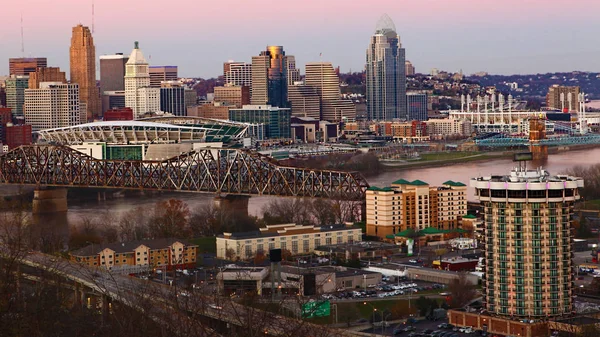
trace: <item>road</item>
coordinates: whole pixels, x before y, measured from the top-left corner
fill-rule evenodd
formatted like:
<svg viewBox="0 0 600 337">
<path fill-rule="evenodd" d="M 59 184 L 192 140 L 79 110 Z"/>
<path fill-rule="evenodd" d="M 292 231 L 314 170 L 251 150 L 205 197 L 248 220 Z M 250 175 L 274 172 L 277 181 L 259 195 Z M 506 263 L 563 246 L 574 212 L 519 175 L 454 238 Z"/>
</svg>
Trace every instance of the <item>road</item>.
<svg viewBox="0 0 600 337">
<path fill-rule="evenodd" d="M 281 316 L 261 310 L 248 307 L 220 297 L 203 295 L 195 292 L 190 293 L 181 291 L 177 286 L 171 287 L 153 282 L 123 275 L 111 273 L 102 268 L 94 269 L 75 262 L 39 253 L 30 253 L 21 260 L 23 264 L 33 267 L 48 270 L 63 276 L 110 298 L 147 314 L 158 323 L 172 331 L 175 335 L 188 336 L 191 328 L 194 332 L 205 331 L 199 335 L 212 336 L 221 336 L 217 332 L 209 328 L 199 320 L 204 316 L 227 324 L 227 327 L 237 326 L 243 329 L 259 329 L 270 335 L 289 336 L 291 331 L 296 335 L 308 336 L 315 335 L 324 336 L 324 332 L 331 336 L 355 336 L 352 332 L 328 328 L 303 321 Z"/>
</svg>

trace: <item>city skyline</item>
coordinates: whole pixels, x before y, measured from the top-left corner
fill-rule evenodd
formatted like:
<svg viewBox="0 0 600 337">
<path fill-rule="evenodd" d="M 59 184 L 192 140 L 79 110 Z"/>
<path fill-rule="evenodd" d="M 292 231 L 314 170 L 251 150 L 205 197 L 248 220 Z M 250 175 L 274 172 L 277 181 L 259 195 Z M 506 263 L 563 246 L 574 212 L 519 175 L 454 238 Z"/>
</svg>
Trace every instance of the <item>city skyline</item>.
<svg viewBox="0 0 600 337">
<path fill-rule="evenodd" d="M 594 61 L 599 48 L 595 46 L 593 33 L 600 25 L 593 20 L 594 9 L 600 9 L 600 4 L 589 0 L 579 0 L 572 7 L 538 0 L 505 2 L 502 6 L 490 7 L 491 2 L 466 0 L 444 3 L 433 0 L 407 4 L 388 1 L 374 8 L 367 3 L 348 3 L 336 0 L 325 2 L 308 1 L 283 3 L 280 16 L 269 16 L 269 20 L 260 20 L 264 15 L 261 8 L 269 8 L 272 0 L 258 0 L 251 3 L 210 3 L 192 11 L 196 3 L 185 0 L 178 3 L 183 10 L 175 23 L 164 25 L 154 25 L 164 15 L 159 9 L 137 0 L 117 3 L 113 0 L 95 3 L 94 37 L 97 56 L 119 52 L 127 53 L 133 41 L 141 41 L 152 65 L 178 65 L 183 77 L 216 77 L 221 73 L 222 63 L 230 59 L 247 62 L 267 45 L 282 45 L 289 54 L 296 56 L 299 69 L 309 62 L 328 60 L 343 71 L 363 71 L 365 62 L 365 49 L 379 17 L 386 12 L 394 21 L 403 46 L 407 49 L 406 59 L 415 65 L 417 72 L 428 73 L 432 67 L 457 72 L 461 70 L 468 74 L 480 71 L 498 74 L 529 73 L 581 70 L 586 71 L 600 71 L 600 62 Z M 77 2 L 73 0 L 61 0 L 62 6 L 39 4 L 29 1 L 8 4 L 4 9 L 6 28 L 0 35 L 5 47 L 0 54 L 5 59 L 21 56 L 20 19 L 23 14 L 25 57 L 47 57 L 49 65 L 68 69 L 68 48 L 71 27 L 79 23 L 92 28 L 92 2 Z M 7 62 L 0 62 L 0 74 L 8 74 Z M 144 19 L 133 19 L 126 14 L 134 10 Z M 222 24 L 223 12 L 234 24 Z M 558 24 L 576 20 L 578 25 Z"/>
</svg>

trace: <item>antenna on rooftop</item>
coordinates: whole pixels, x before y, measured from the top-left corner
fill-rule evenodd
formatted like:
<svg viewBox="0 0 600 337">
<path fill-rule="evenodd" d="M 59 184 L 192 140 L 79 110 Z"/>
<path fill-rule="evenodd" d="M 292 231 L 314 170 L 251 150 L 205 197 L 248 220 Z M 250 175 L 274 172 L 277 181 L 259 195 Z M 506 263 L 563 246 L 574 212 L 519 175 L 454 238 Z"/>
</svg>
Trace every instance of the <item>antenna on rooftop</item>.
<svg viewBox="0 0 600 337">
<path fill-rule="evenodd" d="M 95 26 L 95 22 L 94 18 L 95 20 L 94 9 L 94 1 L 92 0 L 92 34 L 94 34 Z"/>
<path fill-rule="evenodd" d="M 23 24 L 23 17 L 21 12 L 20 24 L 21 22 L 21 47 L 22 57 L 25 57 L 24 52 L 24 41 Z"/>
</svg>

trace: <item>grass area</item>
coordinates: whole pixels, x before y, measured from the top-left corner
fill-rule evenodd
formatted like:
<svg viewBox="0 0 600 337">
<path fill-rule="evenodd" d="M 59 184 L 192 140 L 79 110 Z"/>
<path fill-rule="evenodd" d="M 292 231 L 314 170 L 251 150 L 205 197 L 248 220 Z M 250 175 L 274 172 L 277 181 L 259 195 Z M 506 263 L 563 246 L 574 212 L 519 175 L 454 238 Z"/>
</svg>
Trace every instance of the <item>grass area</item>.
<svg viewBox="0 0 600 337">
<path fill-rule="evenodd" d="M 201 253 L 216 253 L 216 237 L 199 237 L 201 238 L 196 238 L 189 240 L 189 242 L 198 245 L 198 252 Z"/>
<path fill-rule="evenodd" d="M 450 160 L 459 159 L 466 157 L 484 154 L 480 152 L 438 152 L 436 153 L 426 153 L 420 154 L 420 161 L 446 160 Z"/>
<path fill-rule="evenodd" d="M 585 200 L 582 204 L 581 202 L 579 206 L 584 210 L 600 210 L 600 199 L 595 199 L 593 200 Z"/>
</svg>

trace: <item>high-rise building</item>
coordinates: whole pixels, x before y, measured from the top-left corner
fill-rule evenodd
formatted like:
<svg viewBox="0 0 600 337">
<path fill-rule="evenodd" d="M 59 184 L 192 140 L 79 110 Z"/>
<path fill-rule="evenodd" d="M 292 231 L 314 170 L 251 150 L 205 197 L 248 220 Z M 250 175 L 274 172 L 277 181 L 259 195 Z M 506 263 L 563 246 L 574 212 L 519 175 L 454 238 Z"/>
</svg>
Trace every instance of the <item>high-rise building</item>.
<svg viewBox="0 0 600 337">
<path fill-rule="evenodd" d="M 104 91 L 102 95 L 102 102 L 103 112 L 113 109 L 126 108 L 125 99 L 125 90 L 121 91 Z"/>
<path fill-rule="evenodd" d="M 438 187 L 431 186 L 425 182 L 418 180 L 412 182 L 400 179 L 391 184 L 391 187 L 380 188 L 372 186 L 366 191 L 366 225 L 367 235 L 377 236 L 384 239 L 389 235 L 394 235 L 410 228 L 416 232 L 432 228 L 439 230 L 458 229 L 460 217 L 467 214 L 466 185 L 458 182 L 447 181 Z"/>
<path fill-rule="evenodd" d="M 228 84 L 222 87 L 214 87 L 214 101 L 240 108 L 244 105 L 250 105 L 250 92 L 249 87 L 245 86 L 236 86 Z"/>
<path fill-rule="evenodd" d="M 72 28 L 72 34 L 70 50 L 70 82 L 79 84 L 79 95 L 81 102 L 86 104 L 87 110 L 87 119 L 91 119 L 98 116 L 101 108 L 100 103 L 99 92 L 96 81 L 96 62 L 94 41 L 89 28 L 80 24 Z"/>
<path fill-rule="evenodd" d="M 6 89 L 6 93 L 7 107 L 11 109 L 14 116 L 23 116 L 23 107 L 25 100 L 25 91 L 29 86 L 29 76 L 19 75 L 12 75 L 5 80 Z"/>
<path fill-rule="evenodd" d="M 124 55 L 121 52 L 113 55 L 104 55 L 100 56 L 100 87 L 102 92 L 109 91 L 124 91 L 125 87 L 124 80 L 126 64 L 128 60 L 128 56 Z"/>
<path fill-rule="evenodd" d="M 573 265 L 571 260 L 573 235 L 572 230 L 573 203 L 581 197 L 577 189 L 584 186 L 581 178 L 564 175 L 552 176 L 542 169 L 528 170 L 522 161 L 519 166 L 511 171 L 510 175 L 480 177 L 471 179 L 471 186 L 475 188 L 475 197 L 483 205 L 485 249 L 483 288 L 484 308 L 489 314 L 507 318 L 522 319 L 545 319 L 562 315 L 570 315 L 573 311 Z"/>
<path fill-rule="evenodd" d="M 35 72 L 31 72 L 29 75 L 28 89 L 38 89 L 40 83 L 45 82 L 54 82 L 67 83 L 65 72 L 61 72 L 59 67 L 48 67 L 44 68 L 38 68 Z"/>
<path fill-rule="evenodd" d="M 415 68 L 409 60 L 405 61 L 405 72 L 406 76 L 414 76 L 415 74 Z"/>
<path fill-rule="evenodd" d="M 305 82 L 307 86 L 314 87 L 321 100 L 321 115 L 320 119 L 332 122 L 337 122 L 342 121 L 344 117 L 355 117 L 356 113 L 356 109 L 351 101 L 342 101 L 339 84 L 339 78 L 331 63 L 327 62 L 315 62 L 313 63 L 307 63 L 305 69 Z"/>
<path fill-rule="evenodd" d="M 134 114 L 135 120 L 141 115 L 150 112 L 156 112 L 160 110 L 160 88 L 150 88 L 150 84 L 149 65 L 139 47 L 137 40 L 126 64 L 125 85 L 125 106 L 131 108 Z"/>
<path fill-rule="evenodd" d="M 149 66 L 150 83 L 150 87 L 159 88 L 161 87 L 161 82 L 168 81 L 178 81 L 178 66 Z"/>
<path fill-rule="evenodd" d="M 292 115 L 298 117 L 309 117 L 318 121 L 321 118 L 320 113 L 321 111 L 320 98 L 315 87 L 306 85 L 301 82 L 295 82 L 297 83 L 288 87 L 288 98 L 290 102 Z"/>
<path fill-rule="evenodd" d="M 428 118 L 428 108 L 427 93 L 415 93 L 411 92 L 406 94 L 407 104 L 408 116 L 407 120 L 410 121 L 414 120 L 419 121 L 426 121 Z"/>
<path fill-rule="evenodd" d="M 187 112 L 185 104 L 185 89 L 181 82 L 177 81 L 161 81 L 160 96 L 160 109 L 161 111 L 170 113 L 177 116 L 185 116 Z"/>
<path fill-rule="evenodd" d="M 47 58 L 43 57 L 36 58 L 9 58 L 9 69 L 10 75 L 16 75 L 27 76 L 30 72 L 35 72 L 37 68 L 43 68 L 47 67 Z"/>
<path fill-rule="evenodd" d="M 252 64 L 241 62 L 229 61 L 224 63 L 224 72 L 225 84 L 230 84 L 236 86 L 248 86 L 251 91 L 252 83 Z"/>
<path fill-rule="evenodd" d="M 84 103 L 80 102 L 79 91 L 79 85 L 75 83 L 67 84 L 56 82 L 42 82 L 38 89 L 29 89 L 25 90 L 25 97 L 24 114 L 26 123 L 32 126 L 33 131 L 37 131 L 45 129 L 72 126 L 86 122 L 86 112 Z"/>
<path fill-rule="evenodd" d="M 229 109 L 229 119 L 233 121 L 254 124 L 263 124 L 267 126 L 266 131 L 266 137 L 270 139 L 289 139 L 291 136 L 291 130 L 290 126 L 291 122 L 291 112 L 289 108 L 285 108 L 273 107 L 269 105 L 247 105 L 240 109 Z"/>
<path fill-rule="evenodd" d="M 369 46 L 366 53 L 366 84 L 367 116 L 369 120 L 380 120 L 407 119 L 405 61 L 405 51 L 402 46 L 393 21 L 387 15 L 383 15 L 377 23 L 375 34 L 371 37 Z"/>
<path fill-rule="evenodd" d="M 300 73 L 300 69 L 297 69 L 296 66 L 295 56 L 291 55 L 286 56 L 287 79 L 287 84 L 288 86 L 292 85 L 296 82 L 300 81 L 301 79 Z"/>
<path fill-rule="evenodd" d="M 547 108 L 552 109 L 558 109 L 565 112 L 569 112 L 578 111 L 579 107 L 579 102 L 580 86 L 566 86 L 554 85 L 549 88 L 546 98 L 546 104 Z"/>
<path fill-rule="evenodd" d="M 226 105 L 218 102 L 212 102 L 201 105 L 192 106 L 187 108 L 187 116 L 196 117 L 200 117 L 212 119 L 218 119 L 225 120 L 229 119 L 229 109 L 235 106 Z"/>
<path fill-rule="evenodd" d="M 287 97 L 287 78 L 288 74 L 286 56 L 282 46 L 268 46 L 266 51 L 262 51 L 259 56 L 252 57 L 252 94 L 251 101 L 252 105 L 270 105 L 274 107 L 287 107 L 289 104 Z"/>
</svg>

